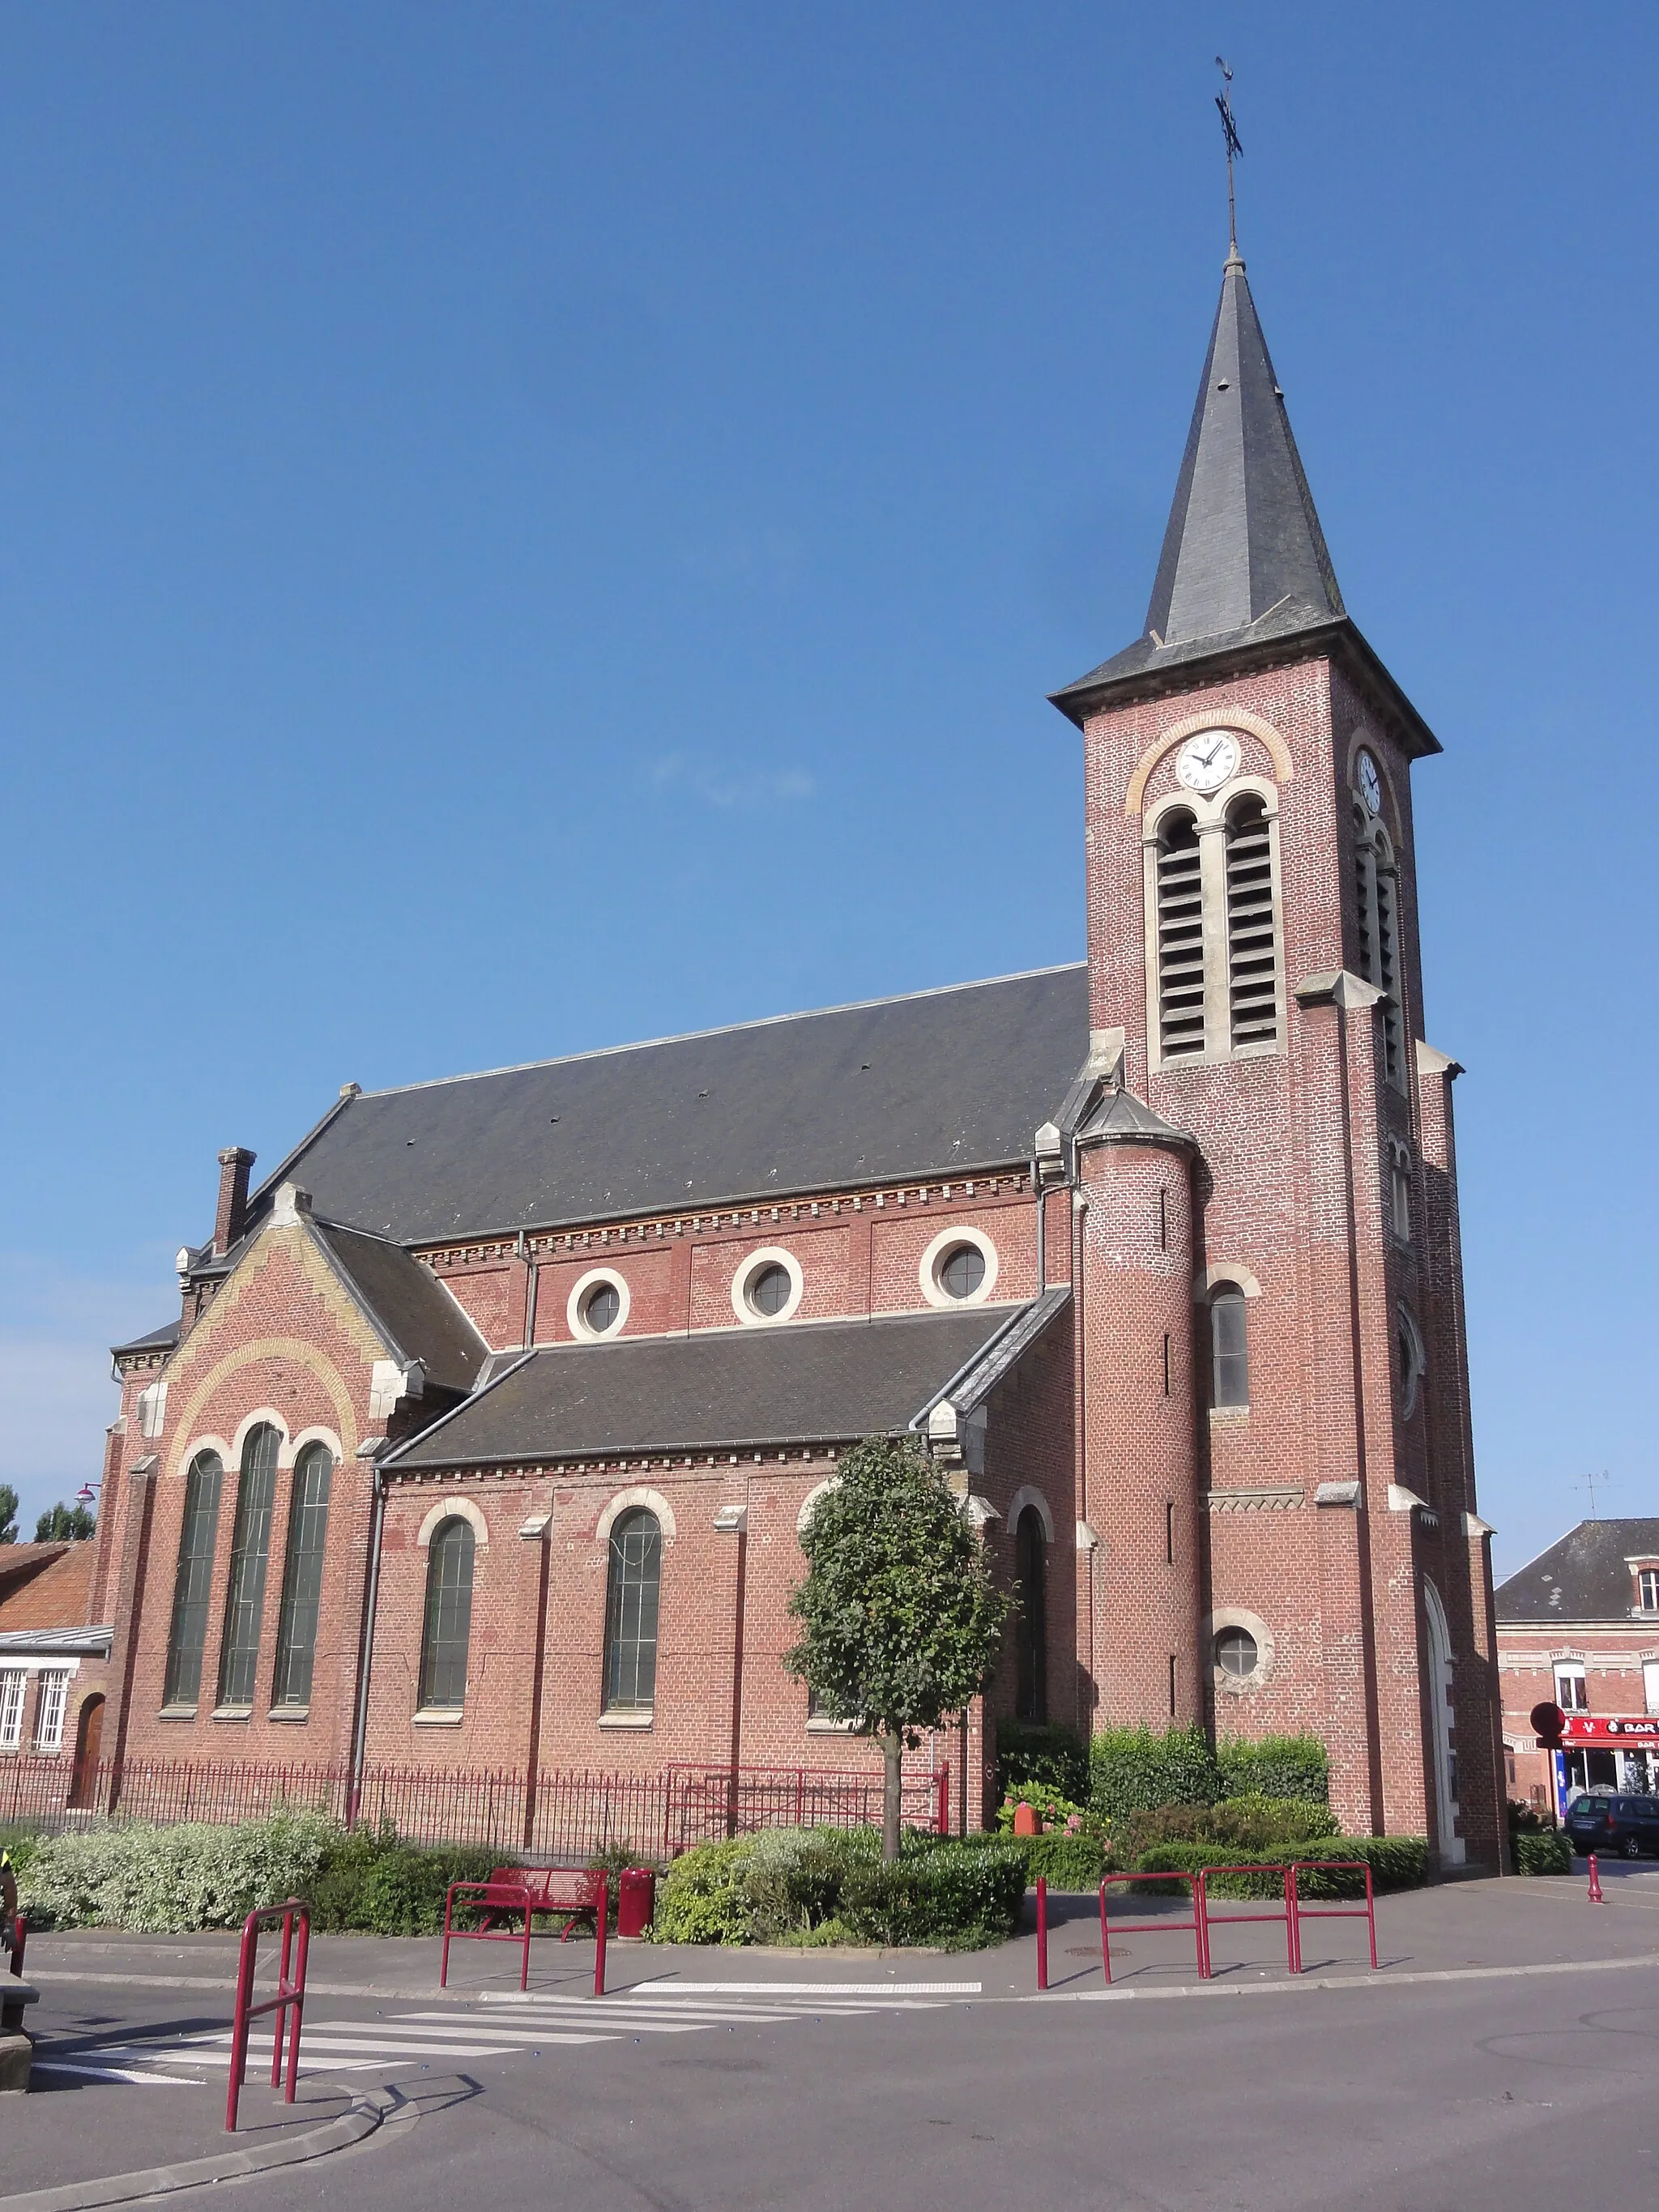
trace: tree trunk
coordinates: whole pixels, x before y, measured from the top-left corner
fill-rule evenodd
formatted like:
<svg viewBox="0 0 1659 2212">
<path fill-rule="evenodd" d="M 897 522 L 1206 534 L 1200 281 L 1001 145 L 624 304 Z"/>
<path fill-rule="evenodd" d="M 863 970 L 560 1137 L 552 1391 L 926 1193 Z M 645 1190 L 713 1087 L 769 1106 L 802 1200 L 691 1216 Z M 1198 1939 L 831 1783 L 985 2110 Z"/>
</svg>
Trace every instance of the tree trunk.
<svg viewBox="0 0 1659 2212">
<path fill-rule="evenodd" d="M 901 1821 L 901 1764 L 903 1738 L 897 1732 L 887 1732 L 883 1740 L 884 1770 L 883 1842 L 884 1863 L 891 1863 L 898 1856 Z"/>
</svg>

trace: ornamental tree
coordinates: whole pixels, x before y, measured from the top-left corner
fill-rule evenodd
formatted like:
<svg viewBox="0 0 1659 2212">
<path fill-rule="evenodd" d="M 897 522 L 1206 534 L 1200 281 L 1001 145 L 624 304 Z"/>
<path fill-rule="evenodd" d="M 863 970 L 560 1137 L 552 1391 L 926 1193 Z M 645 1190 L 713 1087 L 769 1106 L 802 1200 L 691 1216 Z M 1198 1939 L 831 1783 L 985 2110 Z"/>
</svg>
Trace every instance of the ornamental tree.
<svg viewBox="0 0 1659 2212">
<path fill-rule="evenodd" d="M 788 1606 L 803 1632 L 783 1664 L 809 1686 L 819 1712 L 881 1741 L 884 1760 L 884 1859 L 897 1857 L 900 1827 L 901 1751 L 919 1745 L 921 1732 L 965 1710 L 990 1679 L 1014 1602 L 994 1588 L 981 1544 L 961 1516 L 960 1503 L 915 1442 L 872 1437 L 852 1448 L 841 1462 L 837 1486 L 820 1497 L 802 1540 L 809 1570 Z"/>
</svg>

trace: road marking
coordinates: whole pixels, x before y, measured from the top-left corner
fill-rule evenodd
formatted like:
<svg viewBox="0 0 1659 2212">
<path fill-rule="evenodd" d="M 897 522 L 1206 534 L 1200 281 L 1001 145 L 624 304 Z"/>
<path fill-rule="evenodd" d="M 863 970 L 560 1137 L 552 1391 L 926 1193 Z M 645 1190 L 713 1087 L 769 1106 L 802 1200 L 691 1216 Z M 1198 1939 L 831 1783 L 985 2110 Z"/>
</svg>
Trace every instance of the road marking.
<svg viewBox="0 0 1659 2212">
<path fill-rule="evenodd" d="M 665 1978 L 640 1984 L 625 1994 L 662 1997 L 686 1995 L 706 1996 L 725 1995 L 813 1996 L 832 1997 L 850 1996 L 902 1998 L 919 1996 L 959 1996 L 978 1995 L 983 1990 L 981 1982 L 855 1983 L 771 1982 L 686 1982 Z"/>
<path fill-rule="evenodd" d="M 35 2058 L 32 2063 L 31 2073 L 59 2073 L 82 2078 L 115 2081 L 142 2086 L 201 2086 L 191 2077 L 170 2075 L 147 2070 L 84 2065 L 64 2061 Z"/>
</svg>

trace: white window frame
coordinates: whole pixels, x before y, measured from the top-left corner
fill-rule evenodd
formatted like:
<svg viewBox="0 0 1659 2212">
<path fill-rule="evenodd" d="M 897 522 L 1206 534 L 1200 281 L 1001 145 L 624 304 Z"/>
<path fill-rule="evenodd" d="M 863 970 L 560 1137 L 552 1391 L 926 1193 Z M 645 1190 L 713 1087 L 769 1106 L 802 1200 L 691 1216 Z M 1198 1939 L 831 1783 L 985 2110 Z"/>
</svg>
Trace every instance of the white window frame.
<svg viewBox="0 0 1659 2212">
<path fill-rule="evenodd" d="M 62 1750 L 66 1723 L 70 1669 L 53 1668 L 40 1670 L 33 1749 L 40 1753 L 55 1753 Z"/>
<path fill-rule="evenodd" d="M 0 1751 L 17 1751 L 21 1746 L 27 1678 L 27 1670 L 20 1667 L 0 1668 Z"/>
<path fill-rule="evenodd" d="M 1555 1662 L 1553 1669 L 1556 1703 L 1562 1711 L 1568 1713 L 1589 1711 L 1587 1668 L 1583 1662 Z M 1583 1688 L 1582 1700 L 1575 1699 L 1566 1691 L 1568 1681 L 1575 1681 Z"/>
</svg>

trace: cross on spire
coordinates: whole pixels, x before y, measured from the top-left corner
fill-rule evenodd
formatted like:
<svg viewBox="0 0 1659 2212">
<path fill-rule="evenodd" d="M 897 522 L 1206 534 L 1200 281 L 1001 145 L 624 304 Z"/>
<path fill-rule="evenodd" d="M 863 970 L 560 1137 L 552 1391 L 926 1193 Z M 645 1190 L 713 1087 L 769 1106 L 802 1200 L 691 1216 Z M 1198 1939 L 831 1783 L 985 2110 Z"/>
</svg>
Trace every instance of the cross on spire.
<svg viewBox="0 0 1659 2212">
<path fill-rule="evenodd" d="M 1214 100 L 1223 123 L 1227 168 L 1230 240 L 1230 259 L 1239 258 L 1237 237 L 1234 164 L 1236 158 L 1242 157 L 1243 148 L 1231 106 L 1230 88 L 1233 75 L 1231 68 L 1223 58 L 1217 55 L 1216 64 L 1222 73 L 1224 87 Z"/>
</svg>

